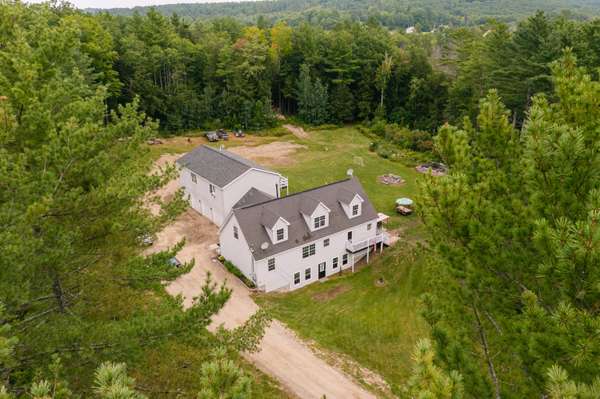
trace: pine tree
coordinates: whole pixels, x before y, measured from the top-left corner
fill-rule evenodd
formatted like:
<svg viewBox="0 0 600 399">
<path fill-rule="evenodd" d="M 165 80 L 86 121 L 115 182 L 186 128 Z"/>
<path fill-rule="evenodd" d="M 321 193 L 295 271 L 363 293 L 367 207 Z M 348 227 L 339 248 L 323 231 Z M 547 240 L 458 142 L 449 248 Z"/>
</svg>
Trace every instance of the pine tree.
<svg viewBox="0 0 600 399">
<path fill-rule="evenodd" d="M 483 397 L 517 396 L 528 397 L 540 395 L 544 390 L 548 369 L 555 364 L 564 369 L 577 384 L 591 384 L 598 376 L 598 370 L 594 365 L 600 363 L 600 342 L 595 337 L 600 321 L 598 310 L 600 271 L 599 218 L 600 200 L 600 84 L 578 67 L 571 52 L 567 51 L 561 61 L 552 65 L 555 102 L 551 102 L 544 96 L 535 97 L 522 131 L 514 130 L 509 111 L 503 105 L 497 93 L 493 92 L 482 102 L 476 126 L 466 121 L 463 129 L 447 126 L 440 129 L 436 142 L 436 148 L 442 159 L 450 165 L 450 176 L 428 180 L 423 189 L 421 213 L 431 234 L 437 262 L 432 275 L 437 287 L 434 296 L 428 298 L 426 315 L 438 344 L 439 358 L 448 367 L 463 374 L 467 394 Z"/>
</svg>

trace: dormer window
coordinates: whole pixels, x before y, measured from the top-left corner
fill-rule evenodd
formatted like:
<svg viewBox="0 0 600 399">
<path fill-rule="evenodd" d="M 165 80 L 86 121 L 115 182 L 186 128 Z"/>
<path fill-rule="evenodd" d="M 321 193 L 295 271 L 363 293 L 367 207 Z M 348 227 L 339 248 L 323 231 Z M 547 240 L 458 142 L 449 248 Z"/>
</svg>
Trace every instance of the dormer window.
<svg viewBox="0 0 600 399">
<path fill-rule="evenodd" d="M 326 222 L 326 218 L 325 215 L 322 215 L 315 218 L 314 219 L 314 230 L 319 229 L 325 226 Z"/>
<path fill-rule="evenodd" d="M 350 219 L 360 216 L 362 212 L 362 205 L 364 200 L 358 193 L 354 193 L 344 189 L 341 189 L 338 193 L 338 197 L 339 201 L 342 206 L 347 217 Z"/>
<path fill-rule="evenodd" d="M 284 228 L 279 228 L 281 229 L 277 229 L 276 234 L 276 240 L 279 241 L 283 241 L 285 237 L 285 232 Z"/>
</svg>

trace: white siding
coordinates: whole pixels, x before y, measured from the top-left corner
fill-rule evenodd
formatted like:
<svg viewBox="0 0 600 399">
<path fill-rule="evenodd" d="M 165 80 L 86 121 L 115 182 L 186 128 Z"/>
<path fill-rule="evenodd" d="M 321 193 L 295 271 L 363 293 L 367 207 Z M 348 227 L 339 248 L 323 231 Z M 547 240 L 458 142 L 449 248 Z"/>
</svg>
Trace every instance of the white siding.
<svg viewBox="0 0 600 399">
<path fill-rule="evenodd" d="M 252 279 L 252 260 L 250 251 L 246 240 L 236 218 L 233 214 L 221 229 L 220 234 L 220 243 L 221 255 L 226 259 L 230 261 L 244 273 L 248 278 Z M 234 236 L 234 226 L 237 227 L 238 235 L 238 240 Z"/>
<path fill-rule="evenodd" d="M 288 289 L 293 290 L 319 280 L 318 275 L 318 264 L 326 261 L 326 277 L 338 272 L 342 266 L 342 257 L 346 253 L 347 231 L 353 231 L 353 243 L 375 237 L 377 233 L 377 219 L 368 222 L 355 227 L 318 240 L 304 244 L 274 256 L 275 260 L 275 271 L 268 271 L 267 265 L 268 257 L 254 263 L 254 269 L 257 276 L 257 286 L 262 287 L 268 292 L 279 289 Z M 302 259 L 302 248 L 315 242 L 316 250 L 315 255 Z M 300 272 L 300 284 L 294 285 L 293 281 L 295 272 Z M 311 280 L 305 281 L 305 268 L 311 268 Z M 332 263 L 334 257 L 338 257 L 338 268 L 332 269 Z M 345 269 L 351 267 L 353 255 L 349 254 L 349 263 L 342 267 Z M 324 247 L 323 242 L 328 237 L 330 242 L 328 247 Z M 372 225 L 370 230 L 366 230 L 368 223 Z"/>
<path fill-rule="evenodd" d="M 214 186 L 214 196 L 210 193 L 209 188 L 210 182 L 196 174 L 196 183 L 193 182 L 191 175 L 193 172 L 186 168 L 182 168 L 180 172 L 180 183 L 185 191 L 185 197 L 189 199 L 191 207 L 206 217 L 218 226 L 222 224 L 227 214 L 224 204 L 224 197 L 222 188 Z"/>
</svg>

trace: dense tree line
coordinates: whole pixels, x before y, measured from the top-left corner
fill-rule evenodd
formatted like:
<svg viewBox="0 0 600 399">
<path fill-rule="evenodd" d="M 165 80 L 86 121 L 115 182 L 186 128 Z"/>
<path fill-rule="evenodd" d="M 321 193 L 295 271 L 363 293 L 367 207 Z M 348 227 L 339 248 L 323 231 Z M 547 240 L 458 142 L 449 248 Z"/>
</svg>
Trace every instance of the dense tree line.
<svg viewBox="0 0 600 399">
<path fill-rule="evenodd" d="M 131 17 L 83 14 L 67 6 L 57 5 L 53 12 L 72 25 L 90 59 L 89 72 L 96 82 L 107 88 L 107 105 L 113 110 L 138 98 L 140 109 L 158 122 L 161 130 L 170 133 L 192 129 L 224 126 L 234 128 L 257 129 L 275 124 L 275 112 L 297 116 L 307 123 L 344 123 L 377 119 L 414 129 L 432 132 L 445 121 L 458 121 L 467 116 L 474 120 L 479 99 L 491 88 L 496 88 L 512 113 L 515 124 L 520 124 L 533 96 L 539 92 L 551 93 L 550 65 L 566 47 L 571 47 L 584 67 L 593 74 L 600 63 L 600 20 L 581 22 L 539 13 L 519 23 L 514 29 L 496 22 L 473 28 L 445 29 L 433 34 L 407 34 L 390 31 L 373 20 L 363 23 L 340 20 L 329 30 L 305 22 L 293 27 L 282 21 L 270 24 L 263 20 L 256 25 L 249 25 L 228 17 L 190 23 L 175 15 L 167 17 L 152 9 L 143 15 L 135 14 Z"/>
<path fill-rule="evenodd" d="M 511 111 L 516 124 L 520 124 L 533 96 L 539 92 L 551 93 L 550 65 L 566 47 L 571 47 L 580 60 L 580 64 L 593 74 L 600 63 L 600 20 L 581 22 L 539 13 L 520 23 L 514 29 L 497 22 L 474 28 L 446 29 L 436 33 L 411 35 L 390 31 L 374 21 L 366 23 L 339 21 L 329 30 L 306 23 L 291 26 L 284 22 L 247 25 L 233 19 L 223 18 L 190 24 L 175 15 L 167 17 L 151 9 L 144 15 L 117 17 L 106 14 L 95 16 L 80 15 L 72 11 L 71 19 L 86 20 L 84 40 L 102 40 L 102 46 L 96 46 L 93 65 L 100 81 L 110 88 L 109 107 L 127 103 L 138 97 L 142 111 L 158 121 L 163 132 L 174 132 L 194 128 L 223 126 L 254 129 L 273 125 L 276 112 L 298 116 L 307 123 L 347 123 L 378 118 L 410 128 L 433 132 L 443 122 L 460 120 L 465 116 L 475 118 L 479 98 L 492 88 L 496 88 Z"/>
<path fill-rule="evenodd" d="M 255 23 L 258 19 L 271 24 L 284 19 L 294 26 L 307 21 L 311 24 L 331 29 L 341 20 L 364 22 L 372 20 L 392 29 L 416 26 L 424 31 L 429 31 L 442 25 L 459 26 L 471 26 L 485 23 L 488 18 L 493 18 L 503 22 L 513 22 L 523 19 L 540 10 L 556 15 L 563 13 L 573 17 L 583 19 L 600 13 L 600 5 L 595 0 L 495 0 L 491 1 L 473 0 L 350 0 L 279 0 L 267 1 L 209 4 L 178 4 L 157 6 L 157 10 L 168 17 L 174 13 L 191 20 L 206 19 L 228 16 L 233 17 L 247 23 Z M 135 13 L 145 14 L 151 7 L 136 7 L 131 9 L 110 9 L 111 14 L 131 16 Z"/>
</svg>

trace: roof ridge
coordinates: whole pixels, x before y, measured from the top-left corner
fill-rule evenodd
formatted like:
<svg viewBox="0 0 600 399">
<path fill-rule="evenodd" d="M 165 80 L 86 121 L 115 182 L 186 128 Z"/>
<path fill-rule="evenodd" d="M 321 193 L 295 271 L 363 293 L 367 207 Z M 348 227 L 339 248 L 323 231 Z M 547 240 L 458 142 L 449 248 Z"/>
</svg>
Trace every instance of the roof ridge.
<svg viewBox="0 0 600 399">
<path fill-rule="evenodd" d="M 201 146 L 204 147 L 215 152 L 224 156 L 231 160 L 236 162 L 247 167 L 254 168 L 255 166 L 249 164 L 244 162 L 237 158 L 229 155 L 237 155 L 233 153 L 228 151 L 223 147 L 223 149 L 218 149 L 205 144 Z M 242 158 L 244 157 L 239 157 Z"/>
<path fill-rule="evenodd" d="M 251 208 L 257 206 L 261 206 L 273 202 L 285 199 L 303 194 L 323 188 L 331 186 L 337 184 L 353 180 L 353 177 L 347 177 L 347 178 L 315 187 L 302 191 L 290 194 L 284 197 L 275 198 L 259 203 L 241 207 L 236 209 L 238 210 Z M 316 200 L 320 202 L 322 201 Z"/>
</svg>

